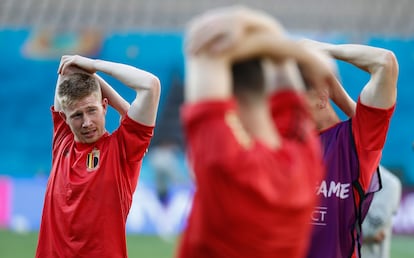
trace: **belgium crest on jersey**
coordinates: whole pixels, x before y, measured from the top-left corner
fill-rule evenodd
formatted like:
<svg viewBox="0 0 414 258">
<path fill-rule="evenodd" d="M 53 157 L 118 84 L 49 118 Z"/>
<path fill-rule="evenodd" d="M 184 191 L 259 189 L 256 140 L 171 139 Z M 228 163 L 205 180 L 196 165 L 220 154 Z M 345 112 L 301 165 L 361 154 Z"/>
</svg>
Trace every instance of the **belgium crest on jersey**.
<svg viewBox="0 0 414 258">
<path fill-rule="evenodd" d="M 100 156 L 100 150 L 94 148 L 91 152 L 87 154 L 86 164 L 87 168 L 88 171 L 92 171 L 96 170 L 99 166 Z"/>
</svg>

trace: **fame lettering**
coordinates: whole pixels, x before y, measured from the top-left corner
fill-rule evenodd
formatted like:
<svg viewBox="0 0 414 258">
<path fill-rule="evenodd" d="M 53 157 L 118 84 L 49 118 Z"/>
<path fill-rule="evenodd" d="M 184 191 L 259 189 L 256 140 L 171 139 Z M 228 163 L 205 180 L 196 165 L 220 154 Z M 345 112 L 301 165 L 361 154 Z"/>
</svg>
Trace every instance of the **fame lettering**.
<svg viewBox="0 0 414 258">
<path fill-rule="evenodd" d="M 345 199 L 349 197 L 350 187 L 350 183 L 345 183 L 345 184 L 338 182 L 330 181 L 329 183 L 324 180 L 323 180 L 320 185 L 317 186 L 316 191 L 317 195 L 323 195 L 325 198 L 335 196 L 341 199 Z"/>
</svg>

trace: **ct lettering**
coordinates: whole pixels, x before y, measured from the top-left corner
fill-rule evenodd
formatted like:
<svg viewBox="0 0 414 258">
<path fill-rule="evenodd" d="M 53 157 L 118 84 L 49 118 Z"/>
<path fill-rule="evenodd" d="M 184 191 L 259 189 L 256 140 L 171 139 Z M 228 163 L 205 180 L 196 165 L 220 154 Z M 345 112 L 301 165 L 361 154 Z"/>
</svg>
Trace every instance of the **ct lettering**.
<svg viewBox="0 0 414 258">
<path fill-rule="evenodd" d="M 327 224 L 326 222 L 327 218 L 327 214 L 328 210 L 327 207 L 315 207 L 315 210 L 312 212 L 311 217 L 311 224 L 315 225 L 326 226 Z"/>
</svg>

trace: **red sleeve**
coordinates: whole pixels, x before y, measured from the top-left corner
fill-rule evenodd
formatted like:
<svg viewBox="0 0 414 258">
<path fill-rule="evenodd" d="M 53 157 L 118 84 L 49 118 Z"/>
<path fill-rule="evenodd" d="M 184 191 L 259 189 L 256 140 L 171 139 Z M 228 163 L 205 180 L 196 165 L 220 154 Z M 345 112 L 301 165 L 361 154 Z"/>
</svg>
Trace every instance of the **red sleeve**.
<svg viewBox="0 0 414 258">
<path fill-rule="evenodd" d="M 121 149 L 125 150 L 124 155 L 127 161 L 136 162 L 141 160 L 146 152 L 150 143 L 150 141 L 153 135 L 154 126 L 149 126 L 141 124 L 133 120 L 127 115 L 122 121 L 120 126 L 114 134 L 118 134 L 118 138 L 123 145 Z"/>
<path fill-rule="evenodd" d="M 249 147 L 251 140 L 243 128 L 236 112 L 236 105 L 235 100 L 224 100 L 218 101 L 205 101 L 193 104 L 187 104 L 182 107 L 181 114 L 187 145 L 187 153 L 189 156 L 189 160 L 196 160 L 198 164 L 215 164 L 218 162 L 223 162 L 227 159 L 231 159 L 240 150 Z M 197 164 L 190 164 L 194 166 Z"/>
<path fill-rule="evenodd" d="M 58 149 L 63 140 L 68 136 L 73 137 L 73 135 L 70 128 L 66 123 L 65 121 L 59 113 L 59 112 L 55 111 L 53 105 L 51 108 L 53 124 L 53 133 L 52 150 L 53 156 L 52 158 L 56 157 Z"/>
<path fill-rule="evenodd" d="M 390 122 L 392 115 L 395 109 L 395 105 L 388 109 L 381 109 L 367 106 L 363 104 L 358 99 L 355 116 L 352 119 L 352 130 L 354 137 L 360 168 L 360 182 L 362 187 L 367 190 L 370 184 L 371 179 L 380 161 Z"/>
<path fill-rule="evenodd" d="M 279 92 L 271 96 L 270 101 L 271 110 L 273 119 L 275 124 L 278 129 L 280 134 L 285 138 L 296 139 L 304 139 L 308 133 L 315 133 L 315 128 L 313 120 L 312 120 L 306 103 L 307 103 L 303 96 L 294 91 L 290 90 L 284 90 L 286 91 Z"/>
</svg>

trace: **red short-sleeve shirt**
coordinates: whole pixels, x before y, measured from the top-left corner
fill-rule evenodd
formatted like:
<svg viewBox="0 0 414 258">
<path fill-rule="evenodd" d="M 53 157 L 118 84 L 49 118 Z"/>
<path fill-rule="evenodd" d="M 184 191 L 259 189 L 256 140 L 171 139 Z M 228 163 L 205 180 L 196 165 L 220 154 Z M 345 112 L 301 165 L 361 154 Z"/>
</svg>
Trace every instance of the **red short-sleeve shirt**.
<svg viewBox="0 0 414 258">
<path fill-rule="evenodd" d="M 316 200 L 314 193 L 315 182 L 322 177 L 321 155 L 317 135 L 312 128 L 308 128 L 298 137 L 282 137 L 282 146 L 276 150 L 271 150 L 248 136 L 241 125 L 237 115 L 237 108 L 234 100 L 226 101 L 209 101 L 184 106 L 182 113 L 187 144 L 187 148 L 190 165 L 195 175 L 196 191 L 187 227 L 182 237 L 177 257 L 256 257 L 302 257 L 308 244 L 310 230 L 309 217 Z M 307 119 L 303 99 L 293 92 L 284 92 L 273 97 L 288 106 L 287 111 L 294 107 L 304 116 L 304 123 Z M 293 136 L 299 131 L 296 125 L 303 125 L 300 121 L 298 124 L 292 123 L 291 128 L 285 129 Z M 295 112 L 279 112 L 279 116 L 292 116 Z"/>
<path fill-rule="evenodd" d="M 45 198 L 36 257 L 127 257 L 125 234 L 125 224 L 132 200 L 132 196 L 136 187 L 142 160 L 153 134 L 153 127 L 143 125 L 136 122 L 127 116 L 123 120 L 119 128 L 111 134 L 107 133 L 96 142 L 92 144 L 83 144 L 74 141 L 74 137 L 69 128 L 57 112 L 53 112 L 54 127 L 52 168 L 47 187 Z"/>
</svg>

